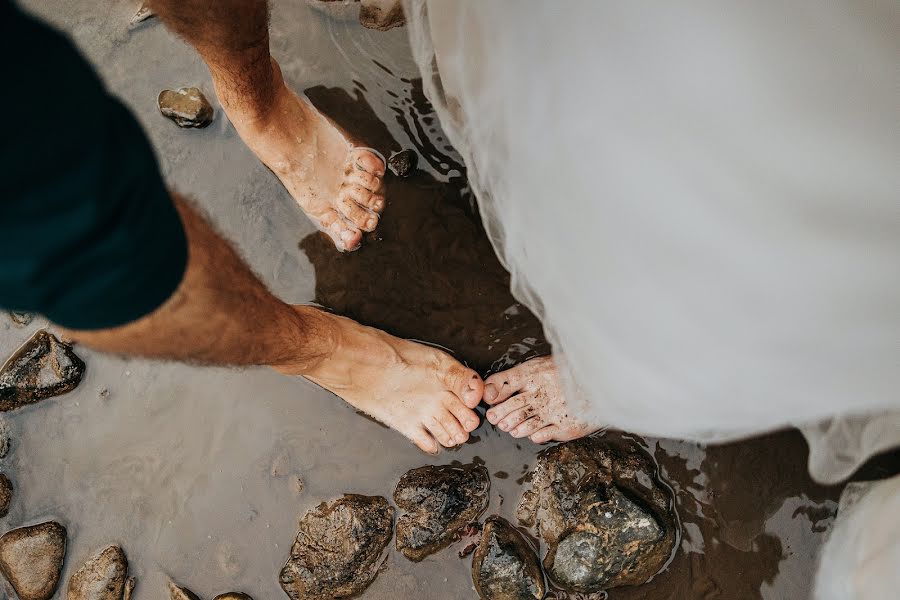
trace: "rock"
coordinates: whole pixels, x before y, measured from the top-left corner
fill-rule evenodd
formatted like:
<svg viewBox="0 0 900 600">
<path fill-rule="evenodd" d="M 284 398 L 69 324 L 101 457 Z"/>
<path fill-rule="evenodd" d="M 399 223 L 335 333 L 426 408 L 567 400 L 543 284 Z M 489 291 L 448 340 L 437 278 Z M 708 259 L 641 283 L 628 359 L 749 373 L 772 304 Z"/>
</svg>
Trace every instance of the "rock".
<svg viewBox="0 0 900 600">
<path fill-rule="evenodd" d="M 8 477 L 4 474 L 0 474 L 0 518 L 5 517 L 9 511 L 13 493 L 13 486 Z"/>
<path fill-rule="evenodd" d="M 135 14 L 134 14 L 129 23 L 129 29 L 135 29 L 143 22 L 156 16 L 155 13 L 149 5 L 145 1 L 139 8 Z"/>
<path fill-rule="evenodd" d="M 388 166 L 395 175 L 401 177 L 407 177 L 416 169 L 418 162 L 418 155 L 414 150 L 408 149 L 392 155 L 388 161 Z"/>
<path fill-rule="evenodd" d="M 674 547 L 677 526 L 671 493 L 659 482 L 654 461 L 632 442 L 617 444 L 603 437 L 593 436 L 553 447 L 540 453 L 531 479 L 531 489 L 526 491 L 517 509 L 517 516 L 524 525 L 535 525 L 549 548 L 542 564 L 553 581 L 569 591 L 591 593 L 618 586 L 642 584 L 665 565 Z"/>
<path fill-rule="evenodd" d="M 406 23 L 401 0 L 362 0 L 359 15 L 360 22 L 364 27 L 384 31 L 397 27 L 402 26 Z"/>
<path fill-rule="evenodd" d="M 85 370 L 85 364 L 72 350 L 71 346 L 61 342 L 52 334 L 44 330 L 39 330 L 15 353 L 10 357 L 0 371 L 0 411 L 8 411 L 71 391 L 80 383 Z"/>
<path fill-rule="evenodd" d="M 5 419 L 0 418 L 0 459 L 5 458 L 8 454 L 11 447 L 11 438 L 9 426 Z"/>
<path fill-rule="evenodd" d="M 476 591 L 482 600 L 541 600 L 545 593 L 544 577 L 536 554 L 523 535 L 500 516 L 492 516 L 486 520 L 478 547 L 474 554 L 472 566 L 472 576 Z"/>
<path fill-rule="evenodd" d="M 329 600 L 357 595 L 366 589 L 378 574 L 380 558 L 391 537 L 393 528 L 393 509 L 385 498 L 346 494 L 342 498 L 322 504 L 310 511 L 301 519 L 298 534 L 290 555 L 280 574 L 281 586 L 292 600 Z"/>
<path fill-rule="evenodd" d="M 110 545 L 87 560 L 85 564 L 70 577 L 67 590 L 67 600 L 122 600 L 125 595 L 127 584 L 128 561 L 122 549 L 115 545 Z"/>
<path fill-rule="evenodd" d="M 13 323 L 18 326 L 23 327 L 29 325 L 33 320 L 34 316 L 30 313 L 15 311 L 9 311 L 9 316 Z"/>
<path fill-rule="evenodd" d="M 451 544 L 455 535 L 472 522 L 477 520 L 487 507 L 489 502 L 490 481 L 488 471 L 483 465 L 471 464 L 460 466 L 449 465 L 439 466 L 426 466 L 408 471 L 400 479 L 394 493 L 394 500 L 398 507 L 407 512 L 397 519 L 396 549 L 409 559 L 417 562 Z"/>
<path fill-rule="evenodd" d="M 239 592 L 229 592 L 227 593 L 221 594 L 215 597 L 213 600 L 253 600 L 252 596 Z"/>
<path fill-rule="evenodd" d="M 213 108 L 201 91 L 195 87 L 189 87 L 176 90 L 163 90 L 158 97 L 158 106 L 161 113 L 172 120 L 179 126 L 183 128 L 204 128 L 212 122 L 214 114 Z"/>
<path fill-rule="evenodd" d="M 177 585 L 170 581 L 168 584 L 169 594 L 170 600 L 201 600 L 198 596 L 186 588 Z"/>
<path fill-rule="evenodd" d="M 58 585 L 66 552 L 66 529 L 58 523 L 52 521 L 9 531 L 0 538 L 0 570 L 21 600 L 49 600 L 53 595 Z"/>
</svg>

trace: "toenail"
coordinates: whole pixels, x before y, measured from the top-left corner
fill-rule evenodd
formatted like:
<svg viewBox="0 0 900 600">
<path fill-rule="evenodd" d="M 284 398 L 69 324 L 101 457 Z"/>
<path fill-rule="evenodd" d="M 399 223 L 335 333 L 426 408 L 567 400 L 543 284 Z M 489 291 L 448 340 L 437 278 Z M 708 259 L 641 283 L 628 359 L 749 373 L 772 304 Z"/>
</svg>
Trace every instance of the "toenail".
<svg viewBox="0 0 900 600">
<path fill-rule="evenodd" d="M 498 391 L 493 384 L 487 384 L 484 389 L 484 398 L 489 401 L 495 399 L 498 395 Z"/>
<path fill-rule="evenodd" d="M 370 218 L 366 223 L 367 228 L 373 228 L 376 226 L 377 222 L 374 218 Z"/>
<path fill-rule="evenodd" d="M 457 444 L 461 444 L 465 442 L 466 438 L 462 435 L 457 435 L 455 439 L 455 440 Z"/>
</svg>

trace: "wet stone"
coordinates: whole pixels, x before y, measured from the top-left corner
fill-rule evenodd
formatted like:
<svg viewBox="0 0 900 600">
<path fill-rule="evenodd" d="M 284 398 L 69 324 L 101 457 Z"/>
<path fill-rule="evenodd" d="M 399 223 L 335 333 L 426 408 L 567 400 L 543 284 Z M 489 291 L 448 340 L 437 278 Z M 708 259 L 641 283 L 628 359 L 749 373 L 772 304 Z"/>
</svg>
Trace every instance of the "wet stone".
<svg viewBox="0 0 900 600">
<path fill-rule="evenodd" d="M 396 549 L 410 560 L 419 561 L 451 544 L 457 534 L 478 518 L 487 508 L 489 501 L 490 480 L 487 469 L 482 465 L 470 464 L 464 465 L 424 466 L 407 472 L 400 479 L 394 493 L 394 500 L 398 507 L 406 512 L 397 519 Z"/>
<path fill-rule="evenodd" d="M 377 30 L 384 31 L 405 25 L 406 21 L 401 0 L 362 0 L 359 15 L 359 21 L 364 27 Z"/>
<path fill-rule="evenodd" d="M 8 422 L 4 419 L 0 418 L 0 459 L 5 458 L 8 454 L 11 447 L 11 436 Z"/>
<path fill-rule="evenodd" d="M 9 311 L 9 316 L 12 322 L 16 325 L 22 327 L 29 325 L 33 320 L 34 316 L 30 313 L 15 311 Z"/>
<path fill-rule="evenodd" d="M 213 600 L 253 600 L 252 596 L 239 592 L 229 592 L 227 593 L 221 594 L 215 597 Z"/>
<path fill-rule="evenodd" d="M 125 597 L 128 586 L 128 561 L 122 549 L 115 545 L 111 545 L 89 558 L 86 562 L 69 580 L 67 591 L 67 600 L 121 600 Z"/>
<path fill-rule="evenodd" d="M 416 169 L 418 162 L 418 155 L 414 150 L 408 149 L 397 153 L 391 156 L 388 161 L 388 165 L 390 169 L 396 176 L 403 177 L 407 177 Z"/>
<path fill-rule="evenodd" d="M 624 585 L 640 585 L 664 567 L 674 548 L 677 524 L 670 492 L 659 482 L 653 460 L 636 444 L 630 442 L 614 443 L 599 435 L 555 446 L 540 453 L 531 480 L 531 489 L 525 492 L 517 510 L 517 516 L 524 525 L 535 526 L 549 548 L 542 564 L 554 583 L 570 591 L 590 593 Z"/>
<path fill-rule="evenodd" d="M 212 122 L 214 113 L 213 108 L 201 91 L 195 87 L 189 87 L 176 90 L 163 90 L 158 97 L 158 106 L 161 113 L 172 120 L 179 126 L 183 128 L 204 128 Z"/>
<path fill-rule="evenodd" d="M 0 518 L 4 517 L 8 514 L 13 496 L 13 485 L 9 478 L 4 474 L 0 474 Z"/>
<path fill-rule="evenodd" d="M 472 576 L 476 591 L 482 600 L 539 600 L 544 597 L 545 591 L 544 577 L 536 554 L 523 535 L 500 516 L 492 516 L 486 520 L 478 547 L 474 554 L 472 566 Z"/>
<path fill-rule="evenodd" d="M 393 533 L 393 509 L 385 498 L 348 494 L 341 498 L 321 505 L 310 511 L 301 519 L 297 536 L 289 557 L 280 574 L 280 583 L 287 595 L 294 600 L 329 600 L 354 596 L 365 590 L 378 574 L 382 555 Z"/>
<path fill-rule="evenodd" d="M 186 588 L 179 586 L 173 582 L 168 582 L 169 596 L 169 600 L 201 600 L 198 596 Z"/>
<path fill-rule="evenodd" d="M 66 529 L 58 523 L 52 521 L 13 530 L 0 537 L 0 570 L 21 600 L 49 600 L 53 595 L 58 585 L 66 552 Z"/>
<path fill-rule="evenodd" d="M 0 411 L 8 411 L 71 391 L 81 382 L 85 369 L 85 364 L 72 350 L 71 346 L 59 341 L 53 334 L 41 329 L 33 335 L 19 350 L 10 357 L 0 371 Z"/>
</svg>

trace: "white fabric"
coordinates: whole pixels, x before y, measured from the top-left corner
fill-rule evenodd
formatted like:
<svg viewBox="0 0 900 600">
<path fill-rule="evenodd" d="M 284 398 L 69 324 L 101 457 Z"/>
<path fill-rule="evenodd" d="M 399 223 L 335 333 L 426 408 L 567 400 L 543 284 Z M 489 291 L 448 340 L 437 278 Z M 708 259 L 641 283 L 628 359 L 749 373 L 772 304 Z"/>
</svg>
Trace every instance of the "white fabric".
<svg viewBox="0 0 900 600">
<path fill-rule="evenodd" d="M 814 595 L 817 600 L 896 600 L 900 587 L 900 518 L 900 475 L 891 479 L 874 483 L 852 483 L 847 486 L 842 496 L 836 521 L 821 554 Z"/>
<path fill-rule="evenodd" d="M 895 0 L 692 3 L 492 0 L 408 0 L 406 7 L 414 53 L 446 132 L 463 155 L 492 241 L 513 276 L 514 293 L 542 316 L 572 395 L 580 394 L 591 417 L 616 427 L 645 434 L 710 441 L 730 439 L 787 425 L 804 426 L 812 447 L 811 473 L 824 482 L 840 479 L 873 452 L 900 443 L 900 3 Z"/>
</svg>

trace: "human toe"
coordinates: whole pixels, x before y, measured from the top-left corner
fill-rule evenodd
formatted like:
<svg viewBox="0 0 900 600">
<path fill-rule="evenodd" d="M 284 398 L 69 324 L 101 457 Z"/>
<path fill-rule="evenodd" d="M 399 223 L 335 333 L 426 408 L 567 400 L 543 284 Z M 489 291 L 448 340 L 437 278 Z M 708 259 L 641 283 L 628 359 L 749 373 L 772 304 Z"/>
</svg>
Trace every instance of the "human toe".
<svg viewBox="0 0 900 600">
<path fill-rule="evenodd" d="M 544 427 L 545 422 L 540 415 L 536 415 L 521 423 L 511 430 L 510 433 L 514 438 L 521 438 L 529 436 L 533 434 Z"/>
<path fill-rule="evenodd" d="M 353 191 L 348 191 L 344 188 L 338 197 L 337 207 L 344 218 L 362 231 L 373 231 L 377 226 L 379 218 L 378 215 L 365 208 Z M 362 192 L 367 195 L 372 195 L 367 191 Z"/>
<path fill-rule="evenodd" d="M 556 439 L 560 432 L 560 427 L 555 424 L 551 425 L 545 426 L 530 434 L 529 439 L 533 442 L 539 444 L 545 443 L 550 441 Z"/>
<path fill-rule="evenodd" d="M 366 148 L 355 148 L 351 150 L 350 165 L 359 170 L 369 173 L 378 177 L 384 177 L 386 165 L 383 159 L 370 149 Z"/>
<path fill-rule="evenodd" d="M 321 227 L 332 239 L 336 247 L 340 250 L 354 250 L 360 245 L 362 237 L 362 232 L 342 218 L 338 212 L 330 208 L 320 219 Z"/>
<path fill-rule="evenodd" d="M 514 367 L 512 368 L 492 375 L 485 380 L 484 393 L 484 399 L 487 404 L 495 404 L 503 402 L 515 393 L 521 390 L 524 383 L 524 379 L 521 367 Z"/>
<path fill-rule="evenodd" d="M 496 425 L 503 419 L 513 411 L 523 408 L 527 403 L 527 397 L 523 395 L 517 395 L 499 404 L 497 404 L 488 410 L 486 414 L 489 422 Z"/>
<path fill-rule="evenodd" d="M 454 363 L 449 366 L 445 367 L 443 378 L 448 390 L 455 394 L 468 408 L 475 408 L 480 402 L 483 395 L 484 383 L 477 373 L 473 370 L 465 367 L 447 356 L 447 358 Z"/>
<path fill-rule="evenodd" d="M 427 453 L 433 455 L 438 454 L 440 449 L 437 443 L 430 433 L 423 428 L 417 428 L 409 433 L 407 436 L 418 448 Z"/>
<path fill-rule="evenodd" d="M 351 166 L 346 169 L 343 185 L 356 185 L 371 192 L 380 193 L 383 188 L 383 179 L 376 175 L 359 169 L 353 166 Z"/>
<path fill-rule="evenodd" d="M 472 432 L 479 426 L 480 420 L 476 413 L 471 409 L 466 406 L 454 395 L 448 394 L 444 401 L 444 405 L 453 415 L 466 432 Z"/>
<path fill-rule="evenodd" d="M 535 408 L 527 404 L 523 407 L 513 411 L 504 418 L 498 422 L 497 427 L 503 431 L 509 432 L 516 428 L 519 424 L 533 416 L 535 413 Z"/>
</svg>

